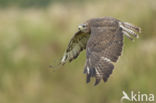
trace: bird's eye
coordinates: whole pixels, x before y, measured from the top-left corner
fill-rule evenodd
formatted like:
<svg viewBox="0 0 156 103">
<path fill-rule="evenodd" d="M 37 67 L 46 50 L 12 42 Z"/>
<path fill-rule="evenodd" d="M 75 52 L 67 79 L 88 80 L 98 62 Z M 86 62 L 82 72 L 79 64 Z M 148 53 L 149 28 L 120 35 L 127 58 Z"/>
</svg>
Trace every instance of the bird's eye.
<svg viewBox="0 0 156 103">
<path fill-rule="evenodd" d="M 82 27 L 86 27 L 86 25 L 82 25 Z"/>
</svg>

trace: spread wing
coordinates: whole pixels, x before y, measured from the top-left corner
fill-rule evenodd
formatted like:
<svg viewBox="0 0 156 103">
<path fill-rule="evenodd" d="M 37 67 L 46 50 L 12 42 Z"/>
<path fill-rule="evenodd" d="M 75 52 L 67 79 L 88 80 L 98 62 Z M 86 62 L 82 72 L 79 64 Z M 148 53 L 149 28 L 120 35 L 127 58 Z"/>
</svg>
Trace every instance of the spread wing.
<svg viewBox="0 0 156 103">
<path fill-rule="evenodd" d="M 88 41 L 87 46 L 87 59 L 84 72 L 85 73 L 87 74 L 87 83 L 90 82 L 90 78 L 93 77 L 95 77 L 96 80 L 95 85 L 97 85 L 100 81 L 102 79 L 105 81 L 107 81 L 108 78 L 112 72 L 112 71 L 114 67 L 113 62 L 116 62 L 118 58 L 121 54 L 123 43 L 123 36 L 121 28 L 120 29 L 118 23 L 114 22 L 109 22 L 113 24 L 109 24 L 108 22 L 108 25 L 100 26 L 102 24 L 96 24 L 96 26 L 92 27 L 91 28 L 91 35 Z"/>
<path fill-rule="evenodd" d="M 86 45 L 90 35 L 82 32 L 80 31 L 76 32 L 75 34 L 70 41 L 66 50 L 64 54 L 64 55 L 61 60 L 61 64 L 65 64 L 67 61 L 71 61 L 70 62 L 74 59 L 76 59 L 79 54 L 82 50 L 86 49 Z"/>
</svg>

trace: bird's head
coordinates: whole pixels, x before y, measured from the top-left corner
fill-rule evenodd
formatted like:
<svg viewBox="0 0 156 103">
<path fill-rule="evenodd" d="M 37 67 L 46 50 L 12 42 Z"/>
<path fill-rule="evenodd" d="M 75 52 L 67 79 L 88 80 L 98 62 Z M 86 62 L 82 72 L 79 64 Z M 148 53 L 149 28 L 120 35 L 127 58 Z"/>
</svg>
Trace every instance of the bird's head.
<svg viewBox="0 0 156 103">
<path fill-rule="evenodd" d="M 78 27 L 79 30 L 85 33 L 89 33 L 90 29 L 89 31 L 89 27 L 88 23 L 83 23 L 85 24 L 80 24 Z"/>
</svg>

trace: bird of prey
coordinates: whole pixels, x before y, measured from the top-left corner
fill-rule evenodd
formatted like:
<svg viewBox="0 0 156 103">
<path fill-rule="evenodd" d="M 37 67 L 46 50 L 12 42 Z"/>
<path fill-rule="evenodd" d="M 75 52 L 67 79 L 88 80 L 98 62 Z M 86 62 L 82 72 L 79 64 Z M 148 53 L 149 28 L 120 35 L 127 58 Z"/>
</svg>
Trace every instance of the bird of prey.
<svg viewBox="0 0 156 103">
<path fill-rule="evenodd" d="M 136 38 L 140 37 L 136 33 L 136 32 L 140 33 L 141 29 L 138 27 L 127 22 L 123 22 L 119 20 L 112 17 L 102 17 L 100 18 L 95 18 L 88 20 L 82 24 L 78 25 L 78 30 L 75 34 L 71 39 L 65 52 L 60 62 L 61 65 L 63 65 L 67 62 L 71 62 L 72 60 L 76 59 L 82 50 L 86 49 L 86 61 L 84 69 L 84 73 L 86 74 L 86 82 L 89 83 L 92 76 L 93 77 L 95 78 L 95 85 L 99 84 L 102 78 L 104 82 L 106 82 L 112 72 L 114 68 L 113 62 L 114 64 L 118 59 L 121 54 L 122 50 L 123 42 L 123 34 L 131 40 L 133 40 L 134 36 Z"/>
</svg>

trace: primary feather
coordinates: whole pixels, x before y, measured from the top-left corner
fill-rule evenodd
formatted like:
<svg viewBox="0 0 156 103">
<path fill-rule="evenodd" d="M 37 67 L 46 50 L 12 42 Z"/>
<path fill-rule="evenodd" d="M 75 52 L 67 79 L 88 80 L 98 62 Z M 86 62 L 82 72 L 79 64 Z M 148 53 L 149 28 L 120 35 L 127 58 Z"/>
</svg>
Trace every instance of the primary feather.
<svg viewBox="0 0 156 103">
<path fill-rule="evenodd" d="M 76 59 L 80 52 L 86 48 L 86 45 L 89 38 L 89 34 L 81 32 L 82 31 L 79 31 L 75 33 L 75 34 L 70 41 L 66 50 L 64 54 L 64 55 L 61 60 L 61 64 L 65 64 L 67 61 L 71 61 L 70 62 L 74 59 Z"/>
<path fill-rule="evenodd" d="M 121 21 L 111 17 L 106 17 L 102 18 L 97 18 L 91 19 L 87 21 L 83 24 L 79 25 L 79 31 L 75 33 L 75 34 L 70 41 L 66 50 L 63 57 L 62 56 L 61 63 L 59 64 L 64 64 L 69 61 L 70 62 L 78 56 L 82 50 L 86 49 L 86 58 L 87 58 L 84 70 L 84 72 L 86 75 L 86 82 L 89 83 L 91 79 L 91 77 L 94 77 L 95 79 L 95 85 L 97 85 L 103 78 L 103 81 L 107 81 L 114 68 L 114 67 L 113 63 L 116 62 L 121 54 L 122 50 L 123 42 L 123 35 L 127 36 L 128 38 L 132 40 L 132 37 L 129 35 L 133 35 L 134 37 L 138 37 L 138 35 L 134 32 L 140 32 L 141 29 L 138 27 L 126 22 L 121 22 Z"/>
</svg>

